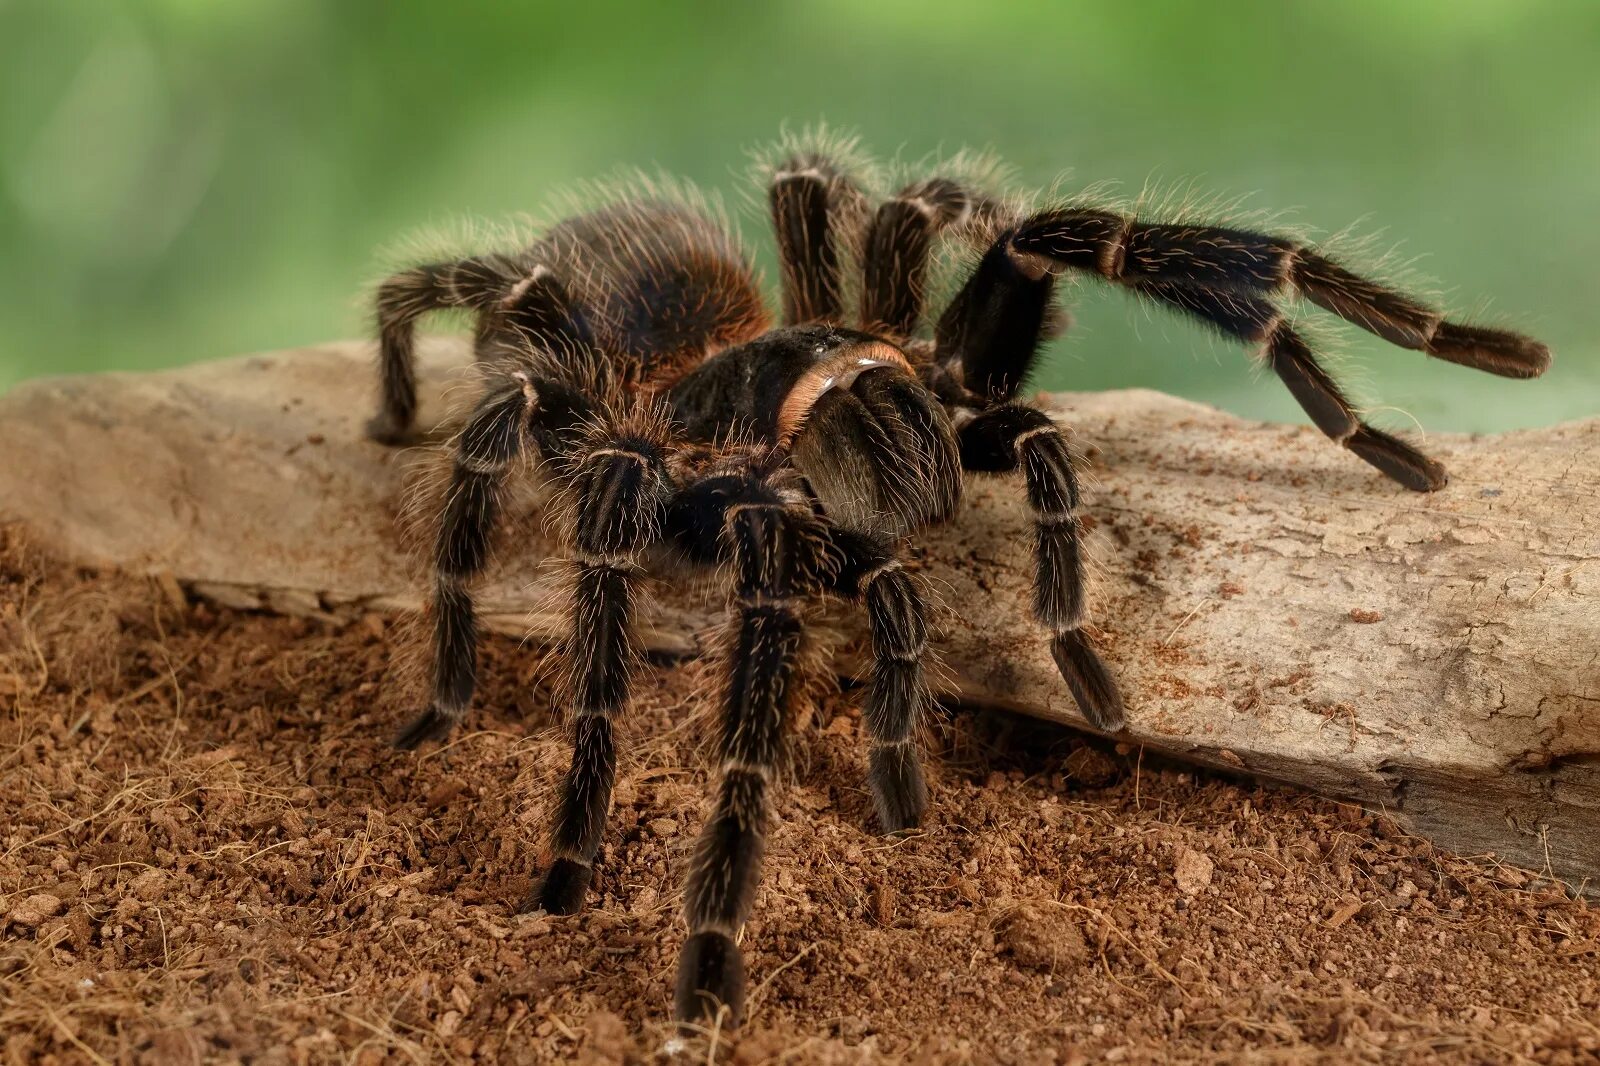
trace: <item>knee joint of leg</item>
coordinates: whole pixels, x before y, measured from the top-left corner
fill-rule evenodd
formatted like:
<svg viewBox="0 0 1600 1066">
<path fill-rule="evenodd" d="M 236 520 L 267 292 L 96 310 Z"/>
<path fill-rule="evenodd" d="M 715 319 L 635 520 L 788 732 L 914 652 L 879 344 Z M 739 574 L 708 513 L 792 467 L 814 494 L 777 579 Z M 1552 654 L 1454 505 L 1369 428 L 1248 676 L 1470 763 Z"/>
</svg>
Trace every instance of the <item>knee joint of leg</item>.
<svg viewBox="0 0 1600 1066">
<path fill-rule="evenodd" d="M 638 448 L 609 447 L 592 450 L 578 465 L 571 487 L 574 538 L 579 551 L 589 556 L 608 557 L 628 554 L 644 546 L 656 534 L 667 488 L 665 469 L 660 457 Z"/>
</svg>

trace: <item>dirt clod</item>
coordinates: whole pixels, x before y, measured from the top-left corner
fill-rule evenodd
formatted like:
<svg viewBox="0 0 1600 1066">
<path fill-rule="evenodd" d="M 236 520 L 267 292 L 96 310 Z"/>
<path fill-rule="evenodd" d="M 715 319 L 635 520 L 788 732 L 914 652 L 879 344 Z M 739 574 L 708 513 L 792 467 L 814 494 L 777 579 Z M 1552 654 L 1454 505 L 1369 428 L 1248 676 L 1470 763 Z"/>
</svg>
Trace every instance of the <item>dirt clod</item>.
<svg viewBox="0 0 1600 1066">
<path fill-rule="evenodd" d="M 1082 746 L 1073 750 L 1063 762 L 1063 769 L 1072 781 L 1086 787 L 1102 787 L 1110 784 L 1123 775 L 1123 767 L 1114 759 L 1094 746 Z"/>
<path fill-rule="evenodd" d="M 7 919 L 14 924 L 28 928 L 37 927 L 46 920 L 60 913 L 63 905 L 59 897 L 46 893 L 39 893 L 26 897 L 15 904 L 7 915 Z"/>
<path fill-rule="evenodd" d="M 1089 958 L 1087 943 L 1077 924 L 1064 914 L 1024 902 L 1011 908 L 996 923 L 997 937 L 1004 950 L 1020 967 L 1058 972 L 1072 968 Z"/>
<path fill-rule="evenodd" d="M 1188 847 L 1178 847 L 1174 867 L 1174 877 L 1179 891 L 1187 895 L 1193 895 L 1211 885 L 1214 868 L 1214 862 L 1203 853 Z"/>
</svg>

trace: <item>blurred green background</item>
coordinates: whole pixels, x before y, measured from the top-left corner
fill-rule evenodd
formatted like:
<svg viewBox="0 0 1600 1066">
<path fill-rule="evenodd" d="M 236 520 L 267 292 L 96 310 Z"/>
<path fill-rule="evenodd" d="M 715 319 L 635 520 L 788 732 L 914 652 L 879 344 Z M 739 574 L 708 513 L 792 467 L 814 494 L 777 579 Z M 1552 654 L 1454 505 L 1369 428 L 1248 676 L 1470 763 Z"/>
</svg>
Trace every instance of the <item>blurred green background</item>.
<svg viewBox="0 0 1600 1066">
<path fill-rule="evenodd" d="M 1444 285 L 1450 306 L 1535 332 L 1557 351 L 1553 371 L 1538 383 L 1506 382 L 1345 333 L 1360 389 L 1402 426 L 1412 414 L 1431 429 L 1496 429 L 1541 424 L 1600 411 L 1600 2 L 1512 0 L 1368 0 L 1338 3 L 1120 2 L 948 3 L 931 0 L 824 0 L 814 3 L 657 4 L 264 0 L 0 0 L 0 388 L 35 374 L 159 366 L 366 333 L 359 294 L 381 264 L 377 249 L 462 215 L 494 218 L 540 207 L 560 187 L 628 165 L 659 165 L 709 185 L 731 188 L 751 146 L 815 119 L 858 130 L 883 155 L 988 145 L 1040 184 L 1071 168 L 1072 184 L 1111 180 L 1132 194 L 1153 179 L 1250 197 L 1251 206 L 1294 209 L 1290 219 L 1334 231 L 1358 220 Z M 1057 388 L 1158 387 L 1259 417 L 1300 419 L 1293 401 L 1232 348 L 1098 286 L 1076 293 L 1076 328 L 1055 346 L 1037 384 Z"/>
</svg>

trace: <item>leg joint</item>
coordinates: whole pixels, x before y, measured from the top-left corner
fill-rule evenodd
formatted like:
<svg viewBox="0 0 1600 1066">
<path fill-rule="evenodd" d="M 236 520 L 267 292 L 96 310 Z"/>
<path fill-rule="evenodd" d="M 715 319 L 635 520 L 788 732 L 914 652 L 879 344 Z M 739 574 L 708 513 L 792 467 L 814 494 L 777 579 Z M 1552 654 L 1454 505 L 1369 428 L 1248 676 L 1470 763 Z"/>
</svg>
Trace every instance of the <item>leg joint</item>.
<svg viewBox="0 0 1600 1066">
<path fill-rule="evenodd" d="M 1101 275 L 1109 280 L 1117 281 L 1123 277 L 1126 269 L 1126 259 L 1129 242 L 1137 222 L 1132 216 L 1122 219 L 1119 229 L 1106 240 L 1099 251 L 1096 264 Z"/>
</svg>

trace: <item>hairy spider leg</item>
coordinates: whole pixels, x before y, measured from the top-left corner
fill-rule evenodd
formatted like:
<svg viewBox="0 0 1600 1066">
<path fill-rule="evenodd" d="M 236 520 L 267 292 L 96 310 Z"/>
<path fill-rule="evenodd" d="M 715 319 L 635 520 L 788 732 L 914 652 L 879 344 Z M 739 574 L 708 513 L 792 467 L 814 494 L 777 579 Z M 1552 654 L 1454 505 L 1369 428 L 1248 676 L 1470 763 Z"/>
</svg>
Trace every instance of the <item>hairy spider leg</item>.
<svg viewBox="0 0 1600 1066">
<path fill-rule="evenodd" d="M 1054 208 L 1026 217 L 1000 236 L 963 292 L 969 303 L 991 291 L 999 278 L 1036 273 L 1041 293 L 1044 275 L 1056 270 L 1076 270 L 1120 284 L 1163 305 L 1184 311 L 1229 337 L 1261 346 L 1272 367 L 1323 432 L 1405 487 L 1419 491 L 1437 490 L 1446 483 L 1444 468 L 1404 442 L 1364 424 L 1310 348 L 1269 299 L 1275 295 L 1301 296 L 1394 344 L 1502 376 L 1524 378 L 1540 375 L 1551 361 L 1547 347 L 1518 333 L 1455 324 L 1414 298 L 1353 273 L 1314 248 L 1286 238 L 1221 227 L 1144 221 L 1113 211 L 1091 208 Z M 990 355 L 989 374 L 974 378 L 972 345 L 952 336 L 951 353 L 960 347 L 970 385 L 982 391 L 1017 387 L 1029 361 L 1019 343 L 1007 355 Z"/>
<path fill-rule="evenodd" d="M 804 604 L 821 590 L 821 571 L 827 564 L 825 529 L 806 505 L 789 503 L 754 463 L 735 475 L 726 474 L 690 485 L 674 510 L 694 516 L 701 527 L 717 522 L 734 575 L 730 625 L 722 659 L 721 724 L 717 747 L 721 765 L 715 805 L 699 839 L 685 888 L 684 911 L 690 934 L 681 952 L 676 992 L 676 1015 L 685 1022 L 709 1019 L 725 1008 L 736 1023 L 743 1008 L 743 963 L 735 940 L 753 905 L 785 730 L 803 696 Z"/>
<path fill-rule="evenodd" d="M 1312 421 L 1325 435 L 1406 488 L 1418 491 L 1435 491 L 1449 481 L 1444 467 L 1404 440 L 1373 427 L 1361 419 L 1335 379 L 1320 362 L 1307 340 L 1290 324 L 1284 313 L 1269 301 L 1240 294 L 1153 282 L 1134 286 L 1140 294 L 1192 317 L 1224 336 L 1258 347 L 1264 358 Z"/>
<path fill-rule="evenodd" d="M 1033 518 L 1035 539 L 1034 617 L 1052 633 L 1051 653 L 1080 708 L 1094 727 L 1112 733 L 1125 725 L 1122 698 L 1105 665 L 1081 629 L 1086 616 L 1086 580 L 1078 509 L 1081 499 L 1067 437 L 1043 410 L 1011 401 L 992 407 L 968 420 L 958 432 L 963 467 L 967 470 L 1002 473 L 1022 469 Z"/>
<path fill-rule="evenodd" d="M 919 586 L 905 570 L 896 541 L 876 533 L 835 527 L 830 532 L 839 564 L 830 581 L 831 590 L 841 597 L 865 605 L 872 653 L 871 678 L 862 717 L 871 741 L 867 777 L 880 827 L 884 832 L 894 833 L 920 826 L 927 804 L 927 789 L 918 753 L 916 729 L 933 703 L 925 667 L 930 651 L 925 608 Z"/>
<path fill-rule="evenodd" d="M 841 321 L 843 310 L 840 264 L 845 234 L 840 231 L 839 214 L 860 202 L 861 193 L 840 166 L 821 152 L 795 152 L 776 166 L 769 180 L 768 203 L 779 256 L 782 290 L 783 321 L 786 325 Z"/>
<path fill-rule="evenodd" d="M 961 226 L 981 204 L 957 181 L 941 177 L 932 177 L 909 184 L 877 207 L 868 226 L 862 258 L 863 277 L 859 316 L 862 329 L 904 341 L 912 336 L 924 313 L 928 264 L 933 242 L 940 231 Z"/>
<path fill-rule="evenodd" d="M 1502 376 L 1524 378 L 1538 376 L 1550 365 L 1548 347 L 1518 333 L 1455 324 L 1416 298 L 1350 271 L 1314 247 L 1289 238 L 1224 227 L 1181 222 L 1152 222 L 1102 208 L 1073 207 L 1043 211 L 1021 222 L 1009 239 L 1018 250 L 1044 256 L 1059 266 L 1090 272 L 1117 283 L 1165 282 L 1192 288 L 1269 296 L 1279 294 L 1298 295 L 1393 344 Z"/>
<path fill-rule="evenodd" d="M 1056 278 L 1035 258 L 1016 255 L 1006 234 L 988 248 L 935 324 L 935 362 L 930 374 L 935 391 L 950 404 L 980 406 L 1012 400 L 1034 364 L 1051 312 Z"/>
<path fill-rule="evenodd" d="M 569 513 L 574 565 L 569 632 L 564 644 L 567 674 L 559 697 L 571 730 L 573 752 L 550 836 L 551 863 L 529 900 L 529 907 L 557 914 L 575 913 L 583 904 L 609 811 L 616 766 L 614 720 L 629 703 L 634 660 L 632 630 L 643 569 L 639 555 L 659 540 L 661 524 L 673 487 L 666 461 L 671 442 L 666 420 L 641 412 L 635 417 L 612 418 L 590 429 L 562 481 L 563 510 Z"/>
<path fill-rule="evenodd" d="M 591 414 L 591 401 L 580 388 L 522 365 L 504 364 L 492 368 L 484 394 L 456 441 L 450 477 L 434 545 L 433 646 L 433 685 L 430 705 L 396 735 L 394 746 L 411 750 L 427 740 L 443 738 L 463 718 L 476 686 L 477 628 L 472 586 L 488 564 L 508 473 L 531 440 L 546 456 L 558 457 L 563 435 Z"/>
<path fill-rule="evenodd" d="M 1012 399 L 1030 370 L 1051 312 L 1054 278 L 1032 259 L 1015 255 L 1003 237 L 984 256 L 937 323 L 934 363 L 929 370 L 932 386 L 967 419 L 958 429 L 961 463 L 966 470 L 1005 473 L 1021 467 L 1034 516 L 1035 540 L 1034 616 L 1051 634 L 1052 657 L 1085 717 L 1098 728 L 1113 732 L 1125 724 L 1121 697 L 1108 671 L 1082 629 L 1085 618 L 1085 579 L 1077 482 L 1066 438 L 1044 413 Z"/>
<path fill-rule="evenodd" d="M 411 441 L 416 414 L 415 329 L 417 320 L 428 312 L 447 308 L 469 309 L 483 313 L 496 311 L 526 272 L 510 256 L 488 255 L 417 266 L 391 276 L 379 285 L 376 302 L 379 340 L 380 410 L 367 426 L 368 436 L 385 444 L 396 444 Z M 486 324 L 479 323 L 480 347 L 489 331 Z"/>
</svg>

